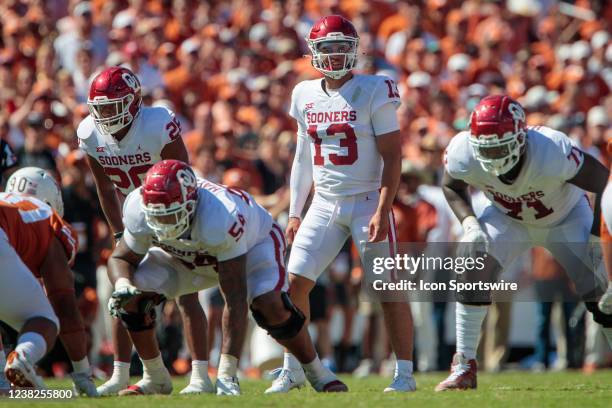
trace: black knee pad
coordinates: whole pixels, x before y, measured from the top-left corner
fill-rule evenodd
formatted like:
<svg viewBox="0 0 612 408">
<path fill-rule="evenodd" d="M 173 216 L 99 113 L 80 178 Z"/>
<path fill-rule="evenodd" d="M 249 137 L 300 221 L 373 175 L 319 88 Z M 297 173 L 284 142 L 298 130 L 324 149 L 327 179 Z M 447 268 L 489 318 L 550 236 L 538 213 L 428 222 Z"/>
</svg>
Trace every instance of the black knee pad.
<svg viewBox="0 0 612 408">
<path fill-rule="evenodd" d="M 156 315 L 155 306 L 163 301 L 165 297 L 161 296 L 162 297 L 150 297 L 141 299 L 138 304 L 138 312 L 126 312 L 122 309 L 119 313 L 119 317 L 121 320 L 124 327 L 129 331 L 138 332 L 148 330 L 154 328 L 155 326 Z"/>
<path fill-rule="evenodd" d="M 285 307 L 290 313 L 290 317 L 283 323 L 276 325 L 269 325 L 266 321 L 264 316 L 258 311 L 251 308 L 251 310 L 253 317 L 259 326 L 266 330 L 270 336 L 277 340 L 291 339 L 297 335 L 303 326 L 306 319 L 304 315 L 291 301 L 286 291 L 281 293 L 281 298 Z"/>
<path fill-rule="evenodd" d="M 612 328 L 612 314 L 606 314 L 601 311 L 598 306 L 597 302 L 585 302 L 586 308 L 593 314 L 593 318 L 595 322 L 599 324 L 605 328 Z"/>
</svg>

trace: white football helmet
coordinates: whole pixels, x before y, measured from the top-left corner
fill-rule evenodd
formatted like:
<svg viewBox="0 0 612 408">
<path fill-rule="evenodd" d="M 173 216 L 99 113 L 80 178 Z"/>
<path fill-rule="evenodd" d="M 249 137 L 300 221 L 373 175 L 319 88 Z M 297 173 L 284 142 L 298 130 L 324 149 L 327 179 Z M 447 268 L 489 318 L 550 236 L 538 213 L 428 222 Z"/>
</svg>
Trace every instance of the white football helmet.
<svg viewBox="0 0 612 408">
<path fill-rule="evenodd" d="M 64 207 L 60 188 L 53 176 L 41 168 L 33 167 L 26 167 L 18 170 L 9 177 L 6 187 L 6 192 L 11 192 L 31 195 L 48 204 L 62 217 L 64 213 Z"/>
</svg>

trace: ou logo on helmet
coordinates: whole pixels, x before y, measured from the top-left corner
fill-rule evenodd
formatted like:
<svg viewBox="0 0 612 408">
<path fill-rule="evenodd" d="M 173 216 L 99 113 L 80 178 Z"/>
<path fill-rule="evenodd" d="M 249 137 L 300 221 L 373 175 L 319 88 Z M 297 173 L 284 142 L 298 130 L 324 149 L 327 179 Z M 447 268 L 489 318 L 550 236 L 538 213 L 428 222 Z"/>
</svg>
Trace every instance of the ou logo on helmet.
<svg viewBox="0 0 612 408">
<path fill-rule="evenodd" d="M 180 183 L 183 187 L 190 188 L 195 188 L 197 183 L 196 177 L 192 171 L 184 169 L 180 169 L 182 170 L 177 171 L 177 178 Z"/>
<path fill-rule="evenodd" d="M 508 109 L 513 118 L 515 122 L 520 121 L 524 122 L 526 121 L 526 117 L 525 113 L 523 109 L 519 104 L 515 103 L 511 103 L 508 105 Z"/>
<path fill-rule="evenodd" d="M 138 80 L 135 76 L 130 73 L 122 73 L 122 78 L 128 87 L 132 88 L 133 91 L 137 91 L 140 89 L 140 85 Z"/>
</svg>

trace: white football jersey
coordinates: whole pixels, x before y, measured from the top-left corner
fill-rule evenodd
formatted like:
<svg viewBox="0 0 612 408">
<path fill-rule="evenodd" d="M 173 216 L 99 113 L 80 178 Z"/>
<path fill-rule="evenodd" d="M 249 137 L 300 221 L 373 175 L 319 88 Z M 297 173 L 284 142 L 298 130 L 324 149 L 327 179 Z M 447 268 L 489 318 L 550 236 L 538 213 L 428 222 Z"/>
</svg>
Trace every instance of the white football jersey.
<svg viewBox="0 0 612 408">
<path fill-rule="evenodd" d="M 294 87 L 289 114 L 298 121 L 298 137 L 305 138 L 304 142 L 309 143 L 313 168 L 313 177 L 316 191 L 332 196 L 347 196 L 380 189 L 383 162 L 376 145 L 375 137 L 387 132 L 375 134 L 371 118 L 372 114 L 385 104 L 390 103 L 397 109 L 401 103 L 395 83 L 387 77 L 376 75 L 355 75 L 339 89 L 324 91 L 322 87 L 322 79 L 303 81 Z"/>
<path fill-rule="evenodd" d="M 205 274 L 210 272 L 210 268 L 215 268 L 218 261 L 224 261 L 245 254 L 253 247 L 268 237 L 273 225 L 272 216 L 247 193 L 243 191 L 216 184 L 204 179 L 198 179 L 198 203 L 190 229 L 185 237 L 179 240 L 159 242 L 151 228 L 147 225 L 142 207 L 142 200 L 139 188 L 130 193 L 124 202 L 123 213 L 123 221 L 125 228 L 123 238 L 128 246 L 136 253 L 143 254 L 152 246 L 161 248 L 181 261 L 189 268 Z"/>
<path fill-rule="evenodd" d="M 460 133 L 451 139 L 445 154 L 445 168 L 449 175 L 481 190 L 492 203 L 508 216 L 522 223 L 541 227 L 554 225 L 565 218 L 574 207 L 585 195 L 584 191 L 576 186 L 566 182 L 575 176 L 583 164 L 585 155 L 573 144 L 571 139 L 561 132 L 542 126 L 528 127 L 525 157 L 523 167 L 516 181 L 511 186 L 504 183 L 496 176 L 485 171 L 475 157 L 469 142 L 470 133 L 466 131 Z"/>
<path fill-rule="evenodd" d="M 79 147 L 98 162 L 120 193 L 126 196 L 133 190 L 141 185 L 146 173 L 151 166 L 161 160 L 161 153 L 165 145 L 181 137 L 181 127 L 173 112 L 164 107 L 142 107 L 132 123 L 130 129 L 124 138 L 118 143 L 113 137 L 102 134 L 98 131 L 90 114 L 82 120 L 77 129 L 77 134 L 79 141 Z"/>
</svg>

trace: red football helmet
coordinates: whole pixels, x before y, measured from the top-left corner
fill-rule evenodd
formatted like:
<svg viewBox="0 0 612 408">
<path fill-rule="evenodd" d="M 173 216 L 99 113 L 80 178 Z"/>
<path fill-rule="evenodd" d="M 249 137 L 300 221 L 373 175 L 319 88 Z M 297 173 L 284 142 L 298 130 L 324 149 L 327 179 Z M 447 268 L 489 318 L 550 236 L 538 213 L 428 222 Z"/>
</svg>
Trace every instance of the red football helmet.
<svg viewBox="0 0 612 408">
<path fill-rule="evenodd" d="M 475 108 L 470 117 L 470 127 L 471 135 L 469 140 L 476 157 L 485 171 L 489 172 L 498 176 L 506 173 L 514 167 L 519 161 L 521 156 L 524 152 L 526 144 L 526 116 L 522 106 L 516 101 L 505 95 L 492 95 L 482 99 Z"/>
<path fill-rule="evenodd" d="M 152 228 L 157 238 L 162 241 L 177 239 L 190 227 L 191 217 L 195 210 L 198 198 L 197 179 L 194 172 L 188 164 L 177 160 L 163 160 L 151 167 L 146 174 L 144 183 L 141 188 L 142 206 L 148 226 Z"/>
<path fill-rule="evenodd" d="M 325 75 L 334 79 L 339 79 L 343 77 L 356 66 L 357 59 L 357 53 L 359 37 L 355 28 L 350 21 L 339 15 L 331 15 L 322 18 L 313 25 L 306 40 L 309 48 L 312 54 L 312 64 L 314 68 Z M 338 57 L 343 57 L 343 61 L 340 65 L 334 60 Z"/>
<path fill-rule="evenodd" d="M 91 84 L 87 104 L 97 129 L 103 134 L 112 135 L 129 125 L 137 115 L 139 113 L 142 101 L 141 94 L 141 85 L 136 75 L 130 70 L 123 67 L 115 66 L 106 69 L 96 76 Z"/>
</svg>

